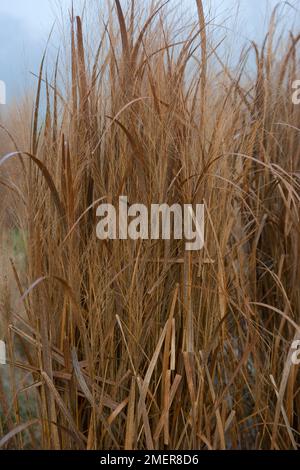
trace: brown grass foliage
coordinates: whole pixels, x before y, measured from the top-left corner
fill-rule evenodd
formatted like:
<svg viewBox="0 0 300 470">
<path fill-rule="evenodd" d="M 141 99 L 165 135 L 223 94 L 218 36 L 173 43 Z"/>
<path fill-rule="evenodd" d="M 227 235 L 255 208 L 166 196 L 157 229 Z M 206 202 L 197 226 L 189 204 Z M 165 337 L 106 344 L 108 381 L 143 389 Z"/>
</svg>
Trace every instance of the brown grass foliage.
<svg viewBox="0 0 300 470">
<path fill-rule="evenodd" d="M 290 344 L 300 331 L 299 210 L 299 130 L 300 108 L 292 104 L 292 81 L 300 77 L 297 53 L 300 36 L 289 35 L 282 54 L 275 27 L 276 10 L 262 48 L 253 43 L 241 58 L 239 69 L 234 71 L 221 60 L 218 48 L 207 35 L 201 0 L 197 1 L 198 19 L 184 29 L 177 29 L 161 3 L 139 13 L 133 0 L 128 6 L 116 0 L 99 27 L 99 46 L 93 49 L 86 43 L 82 19 L 71 14 L 71 68 L 63 73 L 70 84 L 64 92 L 60 87 L 60 61 L 50 81 L 43 59 L 39 75 L 35 105 L 30 130 L 30 146 L 2 158 L 1 169 L 13 159 L 23 172 L 16 198 L 23 197 L 17 216 L 27 241 L 27 281 L 21 281 L 16 268 L 12 266 L 21 299 L 4 326 L 10 362 L 10 396 L 0 387 L 2 410 L 1 447 L 68 449 L 207 449 L 244 448 L 283 449 L 299 447 L 300 420 L 299 370 L 290 363 Z M 96 208 L 101 198 L 116 205 L 121 194 L 128 195 L 129 203 L 205 203 L 206 212 L 205 248 L 198 252 L 186 252 L 182 240 L 99 241 L 96 237 Z M 250 79 L 245 72 L 246 56 L 256 58 L 255 76 Z M 35 399 L 36 413 L 20 408 L 21 396 Z M 46 109 L 41 108 L 41 94 L 45 91 Z M 7 302 L 1 302 L 2 315 L 6 318 Z"/>
</svg>

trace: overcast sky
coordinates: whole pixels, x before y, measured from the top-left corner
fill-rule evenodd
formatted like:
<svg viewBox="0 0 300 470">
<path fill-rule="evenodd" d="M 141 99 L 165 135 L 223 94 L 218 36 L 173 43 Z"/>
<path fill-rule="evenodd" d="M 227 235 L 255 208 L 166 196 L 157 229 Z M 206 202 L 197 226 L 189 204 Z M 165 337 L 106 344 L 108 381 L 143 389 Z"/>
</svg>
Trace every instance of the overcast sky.
<svg viewBox="0 0 300 470">
<path fill-rule="evenodd" d="M 20 94 L 33 79 L 30 75 L 30 71 L 37 73 L 42 53 L 52 26 L 55 20 L 60 17 L 59 10 L 67 12 L 72 0 L 0 0 L 0 79 L 6 82 L 8 101 Z M 261 40 L 265 30 L 268 17 L 267 13 L 280 1 L 276 0 L 204 0 L 206 11 L 210 10 L 214 17 L 217 24 L 226 21 L 226 25 L 234 31 L 231 36 L 233 44 L 241 44 L 245 38 Z M 293 23 L 300 25 L 299 17 L 300 0 L 291 0 L 288 2 L 298 8 L 298 11 L 287 6 L 283 3 L 279 11 L 282 18 L 289 26 Z M 195 0 L 181 0 L 181 8 L 185 10 L 189 7 L 194 8 Z M 236 11 L 239 6 L 239 14 L 238 29 L 235 28 Z M 178 4 L 177 0 L 170 0 L 171 4 Z M 75 3 L 81 2 L 84 0 L 75 0 Z M 87 4 L 95 0 L 86 0 Z M 100 5 L 103 0 L 98 0 Z M 56 48 L 54 43 L 51 48 Z M 136 0 L 141 2 L 145 0 Z"/>
</svg>

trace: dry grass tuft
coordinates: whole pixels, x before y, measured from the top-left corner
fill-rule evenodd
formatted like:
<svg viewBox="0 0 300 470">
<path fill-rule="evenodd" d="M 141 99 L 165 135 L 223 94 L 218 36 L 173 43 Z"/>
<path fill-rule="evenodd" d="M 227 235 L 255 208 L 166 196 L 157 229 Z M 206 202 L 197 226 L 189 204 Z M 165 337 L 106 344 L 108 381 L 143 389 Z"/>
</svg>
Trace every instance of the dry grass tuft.
<svg viewBox="0 0 300 470">
<path fill-rule="evenodd" d="M 0 159 L 1 172 L 13 158 L 23 173 L 15 191 L 23 196 L 22 203 L 16 205 L 16 217 L 25 233 L 27 262 L 25 281 L 14 265 L 13 272 L 21 301 L 14 307 L 6 333 L 10 361 L 9 400 L 0 377 L 1 429 L 0 447 L 60 449 L 216 449 L 233 448 L 286 449 L 299 447 L 300 415 L 299 370 L 291 365 L 289 349 L 293 338 L 299 334 L 300 315 L 299 224 L 299 133 L 300 107 L 292 105 L 292 81 L 300 77 L 298 54 L 300 36 L 291 35 L 281 56 L 274 45 L 274 18 L 262 49 L 253 43 L 248 53 L 256 56 L 256 78 L 248 80 L 243 56 L 239 70 L 233 71 L 219 58 L 219 50 L 208 41 L 201 0 L 197 0 L 198 22 L 177 31 L 167 13 L 168 5 L 157 4 L 140 13 L 132 0 L 127 10 L 116 0 L 101 25 L 98 48 L 91 48 L 85 39 L 85 23 L 72 12 L 70 33 L 71 69 L 63 71 L 58 60 L 52 81 L 46 77 L 44 57 L 41 65 L 28 147 L 22 147 Z M 130 203 L 204 203 L 206 208 L 206 245 L 201 252 L 185 253 L 183 241 L 97 241 L 95 207 L 100 198 L 116 204 L 120 194 L 127 194 Z M 35 399 L 35 409 L 19 406 L 24 397 Z M 59 86 L 62 73 L 70 84 L 64 92 Z M 46 93 L 46 110 L 41 107 L 41 96 Z M 6 302 L 1 302 L 1 315 L 6 315 Z"/>
</svg>

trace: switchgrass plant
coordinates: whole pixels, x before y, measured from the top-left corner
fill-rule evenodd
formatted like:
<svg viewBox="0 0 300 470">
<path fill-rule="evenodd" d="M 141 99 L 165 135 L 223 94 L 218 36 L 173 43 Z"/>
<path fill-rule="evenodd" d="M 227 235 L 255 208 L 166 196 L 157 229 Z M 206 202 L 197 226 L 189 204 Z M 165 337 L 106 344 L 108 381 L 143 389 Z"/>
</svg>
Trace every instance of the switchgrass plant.
<svg viewBox="0 0 300 470">
<path fill-rule="evenodd" d="M 21 168 L 22 180 L 12 189 L 21 200 L 16 216 L 26 244 L 26 277 L 22 279 L 12 258 L 11 267 L 19 293 L 19 300 L 8 316 L 8 302 L 1 302 L 1 312 L 8 356 L 10 399 L 0 381 L 2 448 L 87 449 L 294 449 L 299 447 L 300 419 L 299 370 L 291 361 L 290 345 L 300 332 L 299 211 L 299 132 L 300 108 L 292 103 L 292 82 L 299 77 L 299 35 L 276 36 L 276 9 L 262 47 L 253 42 L 243 53 L 237 70 L 222 61 L 221 45 L 211 42 L 201 0 L 196 1 L 198 17 L 179 28 L 167 4 L 113 1 L 98 24 L 98 45 L 87 43 L 84 20 L 70 11 L 70 67 L 64 68 L 59 56 L 52 74 L 47 70 L 45 56 L 41 64 L 31 124 L 27 122 L 30 144 L 1 157 L 1 171 L 12 161 Z M 118 205 L 119 195 L 127 195 L 129 203 L 205 204 L 205 247 L 195 253 L 186 251 L 183 240 L 98 240 L 96 236 L 96 207 L 102 201 Z M 256 60 L 255 72 L 250 79 L 245 67 L 252 56 Z M 35 400 L 35 411 L 24 403 L 24 396 Z M 42 92 L 46 98 L 42 107 Z"/>
</svg>

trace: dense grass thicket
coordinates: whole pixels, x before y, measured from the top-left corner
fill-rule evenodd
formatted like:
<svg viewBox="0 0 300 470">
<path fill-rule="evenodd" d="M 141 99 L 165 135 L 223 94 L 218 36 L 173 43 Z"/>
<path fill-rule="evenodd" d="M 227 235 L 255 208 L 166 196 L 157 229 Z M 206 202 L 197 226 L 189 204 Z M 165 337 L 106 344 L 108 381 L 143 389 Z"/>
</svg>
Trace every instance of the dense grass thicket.
<svg viewBox="0 0 300 470">
<path fill-rule="evenodd" d="M 291 342 L 300 337 L 300 276 L 299 253 L 300 146 L 299 141 L 300 107 L 292 104 L 293 80 L 300 79 L 299 48 L 300 34 L 279 36 L 276 31 L 277 11 L 272 16 L 269 31 L 261 48 L 253 42 L 243 50 L 238 68 L 233 69 L 222 60 L 221 47 L 208 33 L 201 0 L 196 1 L 198 15 L 184 27 L 177 27 L 172 10 L 162 3 L 113 1 L 99 22 L 96 45 L 87 40 L 85 21 L 70 10 L 70 67 L 58 56 L 53 71 L 47 64 L 47 52 L 41 63 L 32 118 L 22 123 L 28 134 L 21 145 L 11 131 L 7 144 L 15 149 L 1 149 L 0 182 L 11 201 L 9 223 L 16 227 L 25 253 L 21 263 L 15 262 L 13 252 L 8 270 L 13 274 L 14 297 L 9 295 L 9 285 L 1 286 L 1 332 L 8 349 L 8 379 L 0 374 L 0 446 L 9 448 L 60 449 L 290 449 L 300 447 L 300 368 L 291 363 Z M 127 195 L 130 203 L 205 204 L 206 229 L 204 250 L 189 253 L 181 240 L 100 241 L 96 237 L 96 209 L 101 199 L 117 206 L 119 195 Z M 246 66 L 254 58 L 256 64 L 248 75 Z M 7 170 L 19 168 L 15 179 Z"/>
</svg>

